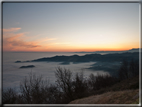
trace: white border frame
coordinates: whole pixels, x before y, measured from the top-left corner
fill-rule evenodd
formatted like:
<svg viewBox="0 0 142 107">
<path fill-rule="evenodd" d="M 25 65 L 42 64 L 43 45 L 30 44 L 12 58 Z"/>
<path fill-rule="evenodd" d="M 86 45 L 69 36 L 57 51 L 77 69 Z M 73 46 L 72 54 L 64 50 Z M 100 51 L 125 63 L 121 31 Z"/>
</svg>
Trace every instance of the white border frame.
<svg viewBox="0 0 142 107">
<path fill-rule="evenodd" d="M 44 2 L 42 3 L 47 2 L 47 3 L 49 2 L 58 3 L 62 3 L 66 2 L 70 3 L 74 2 L 75 3 L 81 2 L 79 3 L 89 3 L 87 2 L 92 3 L 139 3 L 139 23 L 140 21 L 139 28 L 139 37 L 140 35 L 139 40 L 140 38 L 139 45 L 139 49 L 140 47 L 139 52 L 139 104 L 3 104 L 3 106 L 16 106 L 14 107 L 19 106 L 36 106 L 34 107 L 39 106 L 141 106 L 141 87 L 142 89 L 141 84 L 141 51 L 142 47 L 140 46 L 142 46 L 141 41 L 142 33 L 141 28 L 142 30 L 142 20 L 141 22 L 142 14 L 142 0 L 109 0 L 111 1 L 107 0 L 101 0 L 97 1 L 99 0 L 83 1 L 85 0 L 81 1 L 80 0 L 78 1 L 73 0 L 71 1 L 63 1 L 65 0 L 61 1 L 57 0 L 56 2 L 55 0 L 51 1 L 48 0 L 46 1 L 47 0 L 39 1 L 36 0 L 34 1 L 24 0 L 26 1 L 20 0 L 21 1 L 15 0 L 17 1 L 5 0 L 7 1 L 2 1 L 1 4 L 1 10 L 2 8 L 2 2 L 8 3 L 9 2 L 28 2 L 26 3 L 30 2 L 34 2 L 32 3 L 37 2 L 37 3 L 40 2 Z M 2 18 L 1 21 L 2 23 Z M 2 100 L 2 98 L 0 99 Z M 2 103 L 2 101 L 0 102 Z M 1 11 L 2 13 L 2 10 Z"/>
</svg>

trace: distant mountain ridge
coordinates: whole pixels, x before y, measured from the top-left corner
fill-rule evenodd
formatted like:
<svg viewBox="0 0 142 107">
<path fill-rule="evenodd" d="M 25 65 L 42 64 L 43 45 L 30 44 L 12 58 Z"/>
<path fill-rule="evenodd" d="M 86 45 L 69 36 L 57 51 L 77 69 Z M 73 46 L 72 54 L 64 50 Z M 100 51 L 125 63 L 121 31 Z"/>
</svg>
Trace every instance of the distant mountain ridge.
<svg viewBox="0 0 142 107">
<path fill-rule="evenodd" d="M 121 61 L 125 59 L 125 60 L 129 60 L 133 59 L 138 60 L 139 58 L 139 52 L 126 52 L 124 53 L 115 53 L 107 54 L 103 55 L 95 53 L 96 54 L 88 54 L 81 56 L 77 55 L 67 56 L 61 55 L 63 56 L 46 57 L 33 60 L 27 61 L 17 61 L 14 63 L 29 62 L 42 62 L 44 61 L 49 62 L 53 61 L 51 62 L 89 62 L 93 61 L 91 62 L 101 61 L 105 62 L 116 61 Z"/>
<path fill-rule="evenodd" d="M 139 49 L 142 49 L 142 48 L 131 48 L 133 49 L 122 51 L 100 51 L 88 52 L 83 51 L 79 52 L 74 52 L 77 53 L 115 53 L 128 52 L 139 52 Z"/>
<path fill-rule="evenodd" d="M 127 51 L 132 52 L 139 52 L 139 50 L 142 50 L 142 48 L 134 48 Z"/>
</svg>

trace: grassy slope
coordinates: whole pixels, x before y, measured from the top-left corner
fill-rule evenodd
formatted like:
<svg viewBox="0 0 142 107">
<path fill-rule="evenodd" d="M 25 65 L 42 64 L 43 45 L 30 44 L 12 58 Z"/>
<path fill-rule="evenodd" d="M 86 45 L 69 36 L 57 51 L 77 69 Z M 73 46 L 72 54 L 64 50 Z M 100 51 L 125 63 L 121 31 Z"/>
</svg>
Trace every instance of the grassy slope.
<svg viewBox="0 0 142 107">
<path fill-rule="evenodd" d="M 108 92 L 98 95 L 96 95 L 84 98 L 75 100 L 69 103 L 72 104 L 133 104 L 137 103 L 135 104 L 139 103 L 139 101 L 138 97 L 134 98 L 135 94 L 136 96 L 139 91 L 138 89 L 134 90 L 130 90 L 116 91 Z"/>
<path fill-rule="evenodd" d="M 69 103 L 72 104 L 138 104 L 139 102 L 139 96 L 138 98 L 139 90 L 139 80 L 138 76 L 133 78 L 125 80 L 124 80 L 116 84 L 111 87 L 110 87 L 94 92 L 94 95 L 89 97 L 84 98 L 75 100 Z"/>
</svg>

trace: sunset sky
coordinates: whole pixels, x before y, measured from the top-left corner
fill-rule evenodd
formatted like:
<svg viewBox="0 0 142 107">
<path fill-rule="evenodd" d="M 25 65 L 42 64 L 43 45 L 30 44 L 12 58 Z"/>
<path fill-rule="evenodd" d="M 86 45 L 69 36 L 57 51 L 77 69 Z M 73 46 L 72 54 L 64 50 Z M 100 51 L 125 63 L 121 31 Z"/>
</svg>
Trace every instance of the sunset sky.
<svg viewBox="0 0 142 107">
<path fill-rule="evenodd" d="M 104 51 L 115 50 L 127 50 L 133 48 L 139 48 L 139 7 L 139 3 L 3 3 L 3 51 L 19 51 L 54 52 L 66 52 L 89 51 Z"/>
</svg>

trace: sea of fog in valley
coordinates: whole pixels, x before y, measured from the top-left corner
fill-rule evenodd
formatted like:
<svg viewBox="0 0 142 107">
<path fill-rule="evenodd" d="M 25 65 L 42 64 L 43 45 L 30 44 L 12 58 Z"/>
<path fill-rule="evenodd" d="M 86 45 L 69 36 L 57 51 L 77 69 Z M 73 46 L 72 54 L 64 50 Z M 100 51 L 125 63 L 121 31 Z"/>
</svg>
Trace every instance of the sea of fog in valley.
<svg viewBox="0 0 142 107">
<path fill-rule="evenodd" d="M 95 64 L 95 62 L 76 63 L 74 63 L 70 62 L 70 64 L 66 64 L 64 65 L 60 63 L 62 62 L 30 62 L 20 63 L 16 63 L 14 62 L 18 60 L 22 61 L 31 60 L 46 57 L 52 57 L 58 55 L 58 56 L 63 55 L 69 56 L 72 55 L 76 55 L 74 54 L 81 56 L 86 54 L 87 53 L 82 53 L 60 52 L 56 53 L 58 52 L 4 52 L 3 54 L 3 58 L 2 67 L 3 65 L 2 74 L 3 79 L 2 83 L 3 90 L 7 89 L 8 88 L 13 88 L 18 91 L 19 90 L 19 86 L 20 82 L 21 81 L 26 77 L 24 76 L 28 76 L 31 71 L 37 75 L 42 75 L 44 79 L 46 79 L 50 81 L 50 83 L 55 83 L 56 80 L 54 71 L 55 72 L 57 67 L 61 67 L 63 68 L 70 69 L 75 75 L 75 72 L 79 72 L 83 71 L 84 72 L 84 76 L 87 77 L 92 73 L 95 75 L 100 74 L 109 74 L 109 73 L 102 70 L 94 71 L 96 70 L 87 69 L 85 69 L 89 67 L 93 64 Z M 20 69 L 21 66 L 26 66 L 28 65 L 33 65 L 36 67 L 32 68 L 28 68 Z"/>
</svg>

